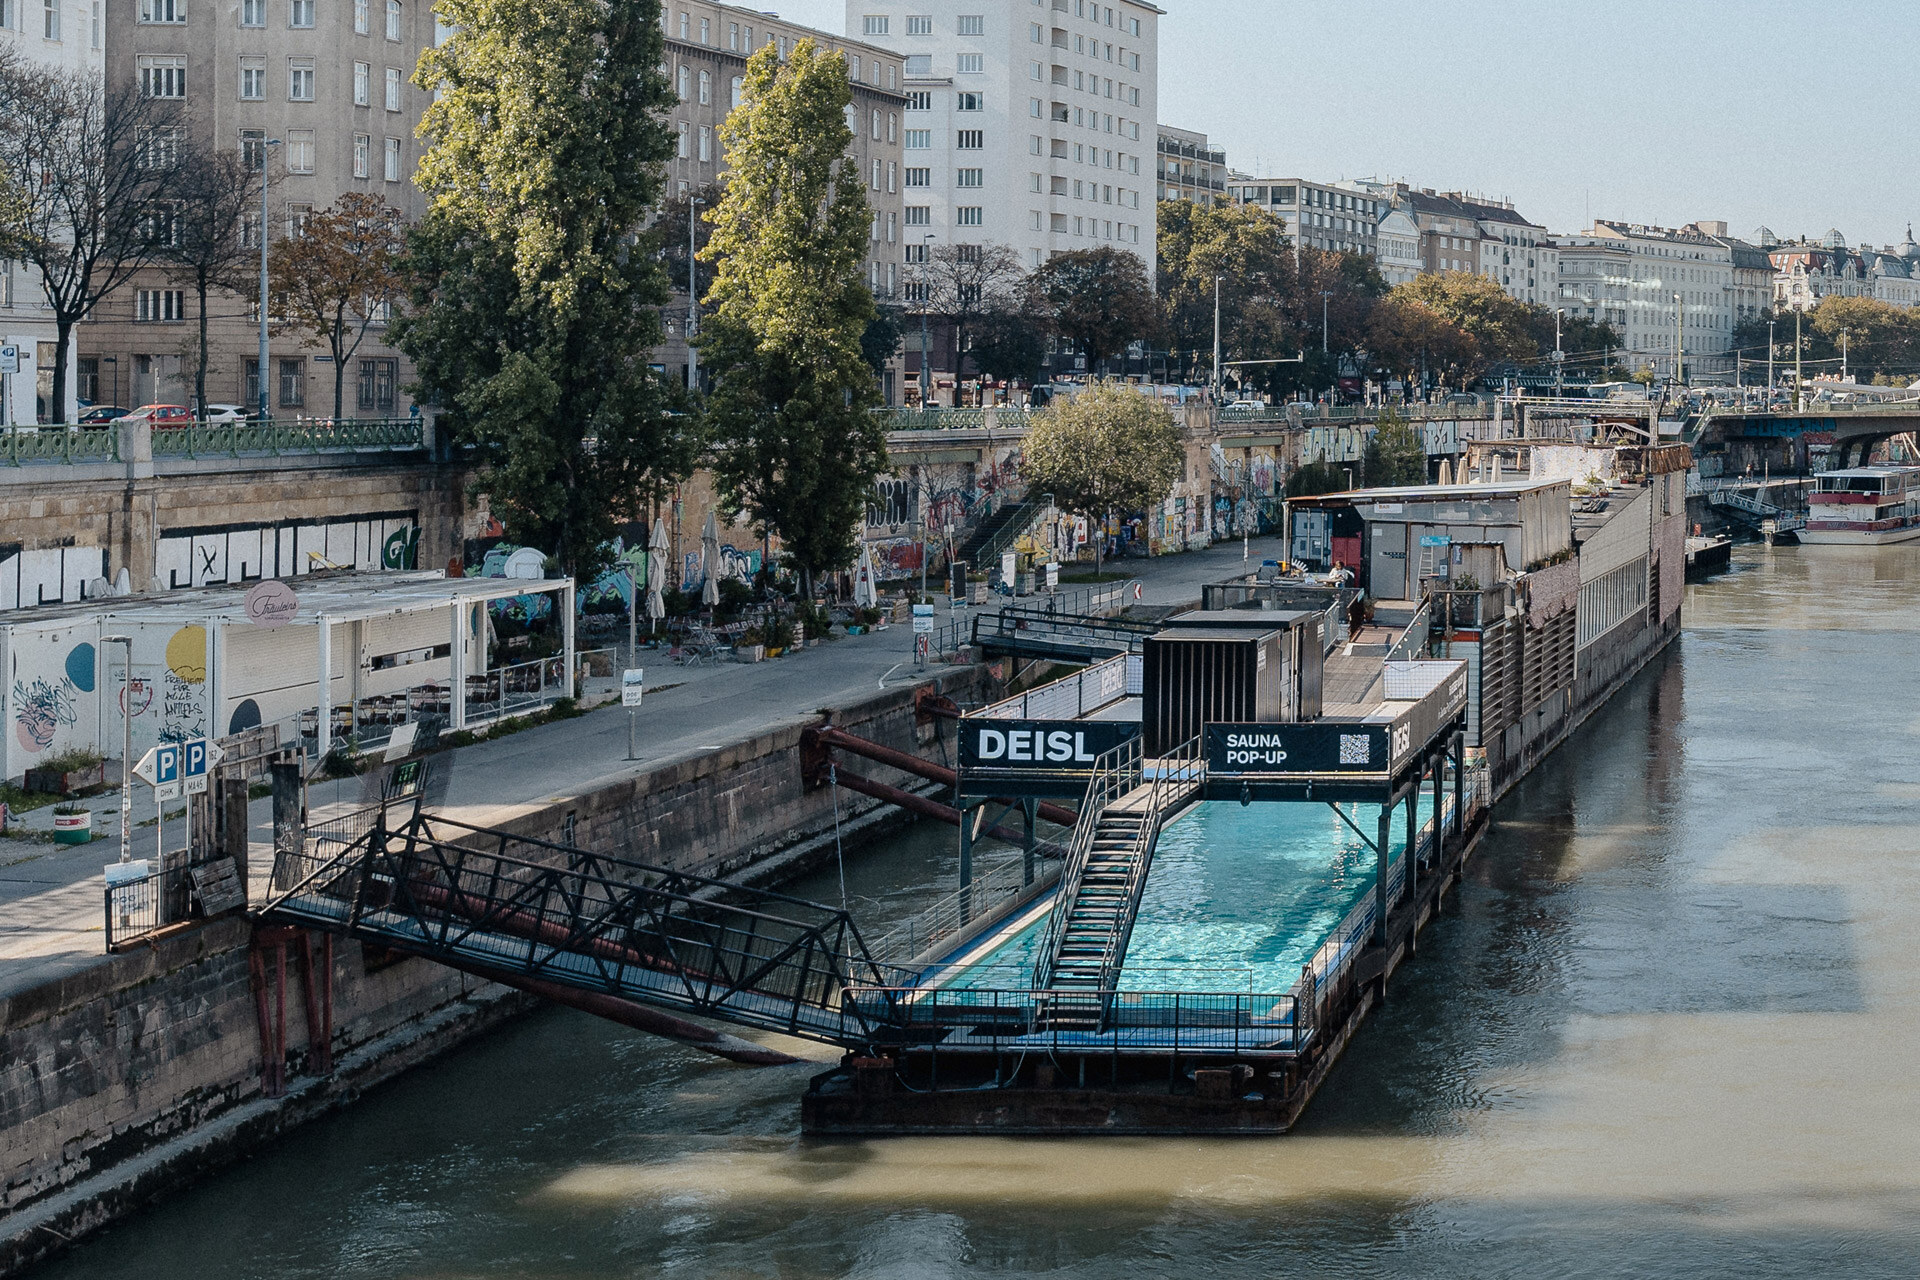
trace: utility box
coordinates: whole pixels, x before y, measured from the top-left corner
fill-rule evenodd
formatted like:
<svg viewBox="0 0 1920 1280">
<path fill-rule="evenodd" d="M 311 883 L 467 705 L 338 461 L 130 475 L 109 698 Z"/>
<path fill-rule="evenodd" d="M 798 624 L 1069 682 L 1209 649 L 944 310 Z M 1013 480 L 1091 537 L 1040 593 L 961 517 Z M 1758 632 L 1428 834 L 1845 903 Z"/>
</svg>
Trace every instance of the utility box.
<svg viewBox="0 0 1920 1280">
<path fill-rule="evenodd" d="M 1275 723 L 1297 718 L 1296 674 L 1290 652 L 1297 643 L 1288 631 L 1259 626 L 1235 628 L 1203 625 L 1174 627 L 1145 639 L 1142 660 L 1144 753 L 1150 757 L 1163 756 L 1200 734 L 1207 723 Z"/>
<path fill-rule="evenodd" d="M 1307 720 L 1318 717 L 1322 711 L 1322 691 L 1327 641 L 1324 631 L 1327 619 L 1322 611 L 1270 609 L 1264 601 L 1254 608 L 1195 610 L 1168 618 L 1169 627 L 1188 629 L 1255 631 L 1283 630 L 1282 650 L 1292 676 L 1289 719 Z"/>
</svg>

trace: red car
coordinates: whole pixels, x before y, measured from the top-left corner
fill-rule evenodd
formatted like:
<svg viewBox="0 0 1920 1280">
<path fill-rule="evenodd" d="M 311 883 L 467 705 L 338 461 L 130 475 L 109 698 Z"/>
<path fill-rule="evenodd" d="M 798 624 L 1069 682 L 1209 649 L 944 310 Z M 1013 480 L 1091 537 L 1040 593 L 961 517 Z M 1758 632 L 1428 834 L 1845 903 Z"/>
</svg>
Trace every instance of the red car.
<svg viewBox="0 0 1920 1280">
<path fill-rule="evenodd" d="M 193 414 L 187 406 L 168 404 L 150 404 L 139 407 L 117 421 L 147 421 L 156 427 L 176 427 L 189 425 L 193 420 Z"/>
</svg>

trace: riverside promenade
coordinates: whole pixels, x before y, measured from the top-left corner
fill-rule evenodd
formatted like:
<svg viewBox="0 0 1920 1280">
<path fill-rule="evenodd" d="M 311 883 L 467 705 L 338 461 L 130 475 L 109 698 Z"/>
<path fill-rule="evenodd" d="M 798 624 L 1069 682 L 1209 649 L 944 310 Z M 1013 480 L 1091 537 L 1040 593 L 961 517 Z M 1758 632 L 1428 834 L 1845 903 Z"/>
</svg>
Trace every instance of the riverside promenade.
<svg viewBox="0 0 1920 1280">
<path fill-rule="evenodd" d="M 762 664 L 667 665 L 664 650 L 645 666 L 649 690 L 637 720 L 636 761 L 627 761 L 628 717 L 617 704 L 449 752 L 449 790 L 441 812 L 462 822 L 489 827 L 572 796 L 589 794 L 663 763 L 716 751 L 779 726 L 814 719 L 819 711 L 921 678 L 912 661 L 912 629 L 897 625 L 879 633 L 841 638 Z M 0 838 L 0 997 L 16 994 L 104 961 L 103 865 L 118 858 L 118 792 L 94 798 L 96 840 L 71 848 L 50 843 L 51 806 L 21 816 L 29 838 Z M 1112 565 L 1142 583 L 1142 607 L 1167 608 L 1198 602 L 1201 585 L 1239 573 L 1278 553 L 1278 538 L 1255 538 L 1245 558 L 1238 540 L 1199 551 Z M 314 815 L 359 805 L 359 782 L 313 782 L 309 795 Z M 133 857 L 150 857 L 155 845 L 154 806 L 148 788 L 135 786 Z M 271 858 L 271 801 L 260 799 L 251 807 L 256 880 L 269 874 Z"/>
</svg>

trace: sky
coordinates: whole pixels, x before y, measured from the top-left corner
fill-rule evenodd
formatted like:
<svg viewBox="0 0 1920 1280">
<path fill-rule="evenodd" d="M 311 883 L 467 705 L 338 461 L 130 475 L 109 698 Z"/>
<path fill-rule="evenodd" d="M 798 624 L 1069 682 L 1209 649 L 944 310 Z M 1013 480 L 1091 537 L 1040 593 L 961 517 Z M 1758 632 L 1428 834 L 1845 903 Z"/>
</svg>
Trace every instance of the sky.
<svg viewBox="0 0 1920 1280">
<path fill-rule="evenodd" d="M 1557 232 L 1580 231 L 1593 217 L 1674 226 L 1721 219 L 1742 237 L 1763 224 L 1784 237 L 1839 229 L 1851 245 L 1898 243 L 1920 214 L 1920 174 L 1912 148 L 1920 111 L 1912 52 L 1920 5 L 1873 0 L 1615 0 L 1607 4 L 1544 0 L 1161 0 L 1160 123 L 1205 132 L 1236 169 L 1264 176 L 1330 179 L 1373 177 L 1510 199 L 1524 216 Z M 845 0 L 785 0 L 772 6 L 785 18 L 838 33 L 845 26 Z"/>
</svg>

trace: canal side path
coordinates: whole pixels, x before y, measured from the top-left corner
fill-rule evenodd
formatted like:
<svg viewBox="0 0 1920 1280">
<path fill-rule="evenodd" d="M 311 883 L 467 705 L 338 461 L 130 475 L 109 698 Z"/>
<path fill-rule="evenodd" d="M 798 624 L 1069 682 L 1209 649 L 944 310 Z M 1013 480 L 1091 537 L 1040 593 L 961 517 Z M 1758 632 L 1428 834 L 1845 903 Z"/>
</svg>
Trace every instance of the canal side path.
<svg viewBox="0 0 1920 1280">
<path fill-rule="evenodd" d="M 649 688 L 636 722 L 637 761 L 627 761 L 628 716 L 617 704 L 452 751 L 445 814 L 462 822 L 491 826 L 566 796 L 590 793 L 671 759 L 707 753 L 917 678 L 911 627 L 899 625 L 864 636 L 839 638 L 762 664 L 667 665 L 664 651 L 641 655 Z M 117 860 L 119 796 L 117 790 L 85 801 L 96 813 L 94 841 L 77 847 L 51 844 L 52 806 L 16 818 L 27 838 L 0 837 L 0 997 L 17 993 L 104 961 L 104 863 Z M 1277 538 L 1252 539 L 1245 562 L 1239 540 L 1192 552 L 1110 565 L 1141 583 L 1141 607 L 1161 609 L 1198 602 L 1202 585 L 1236 575 L 1278 552 Z M 359 780 L 314 781 L 308 795 L 314 817 L 360 805 Z M 155 851 L 155 809 L 149 788 L 134 787 L 132 857 L 149 859 Z M 270 871 L 271 802 L 263 797 L 250 806 L 256 879 Z M 177 801 L 168 806 L 169 841 L 176 839 L 183 810 Z"/>
</svg>

